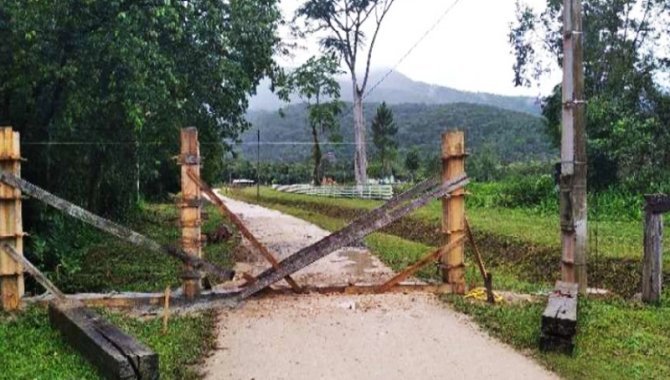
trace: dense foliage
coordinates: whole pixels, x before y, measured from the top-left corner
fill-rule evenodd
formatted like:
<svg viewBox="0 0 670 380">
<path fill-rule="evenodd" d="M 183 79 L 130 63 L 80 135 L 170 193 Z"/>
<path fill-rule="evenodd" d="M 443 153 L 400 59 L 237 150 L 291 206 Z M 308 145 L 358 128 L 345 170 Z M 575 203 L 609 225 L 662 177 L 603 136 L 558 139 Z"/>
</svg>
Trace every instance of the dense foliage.
<svg viewBox="0 0 670 380">
<path fill-rule="evenodd" d="M 11 125 L 21 133 L 23 152 L 28 161 L 22 169 L 25 178 L 93 211 L 119 219 L 126 218 L 141 197 L 156 198 L 178 190 L 178 168 L 172 158 L 179 153 L 179 129 L 188 126 L 198 127 L 205 163 L 203 175 L 210 180 L 218 172 L 225 147 L 220 141 L 224 138 L 234 138 L 248 125 L 244 119 L 249 97 L 262 77 L 278 72 L 272 56 L 281 48 L 277 34 L 280 17 L 275 0 L 189 1 L 77 0 L 70 1 L 50 0 L 40 1 L 0 0 L 0 125 Z M 47 215 L 32 202 L 27 202 L 25 226 L 46 239 L 62 242 L 65 250 L 77 244 L 70 221 Z"/>
<path fill-rule="evenodd" d="M 481 151 L 486 151 L 499 162 L 503 164 L 519 161 L 554 159 L 558 153 L 545 134 L 542 119 L 529 114 L 510 111 L 487 106 L 460 103 L 441 105 L 406 104 L 388 106 L 393 113 L 394 122 L 398 129 L 395 139 L 398 143 L 399 152 L 394 170 L 403 167 L 402 162 L 407 151 L 414 147 L 420 150 L 422 159 L 438 159 L 440 150 L 440 136 L 446 129 L 461 129 L 465 131 L 467 148 L 471 154 L 471 159 L 476 159 Z M 293 105 L 283 110 L 282 115 L 276 112 L 258 111 L 249 113 L 248 118 L 261 132 L 261 161 L 302 162 L 310 156 L 308 128 L 304 117 L 305 105 Z M 354 164 L 350 158 L 353 151 L 352 140 L 351 121 L 346 117 L 351 106 L 347 105 L 340 120 L 344 143 L 324 145 L 338 164 Z M 242 135 L 242 155 L 248 159 L 256 158 L 255 130 Z M 366 107 L 368 113 L 367 118 L 372 119 L 374 110 L 372 106 Z"/>
<path fill-rule="evenodd" d="M 589 168 L 589 185 L 597 189 L 620 184 L 633 191 L 647 191 L 670 190 L 668 162 L 670 164 L 670 97 L 659 79 L 668 73 L 669 53 L 667 21 L 670 16 L 670 2 L 663 0 L 583 0 L 585 91 L 587 102 L 587 121 Z M 517 21 L 510 32 L 510 40 L 518 59 L 514 66 L 516 84 L 528 84 L 541 77 L 549 62 L 541 58 L 548 56 L 560 65 L 562 61 L 562 25 L 558 21 L 562 10 L 561 1 L 547 0 L 547 10 L 536 15 L 531 8 L 520 6 L 517 13 Z M 560 143 L 561 89 L 557 86 L 554 93 L 543 101 L 543 114 L 548 120 L 548 130 L 556 144 Z"/>
</svg>

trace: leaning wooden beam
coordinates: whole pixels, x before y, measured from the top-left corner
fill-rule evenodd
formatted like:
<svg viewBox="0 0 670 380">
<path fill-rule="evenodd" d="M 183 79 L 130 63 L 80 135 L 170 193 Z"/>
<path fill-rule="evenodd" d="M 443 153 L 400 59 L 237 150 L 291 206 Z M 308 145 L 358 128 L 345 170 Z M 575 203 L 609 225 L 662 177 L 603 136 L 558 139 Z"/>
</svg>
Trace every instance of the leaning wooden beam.
<svg viewBox="0 0 670 380">
<path fill-rule="evenodd" d="M 358 219 L 348 226 L 322 239 L 311 245 L 300 250 L 282 261 L 278 269 L 270 268 L 259 275 L 256 281 L 243 289 L 239 295 L 240 299 L 246 298 L 268 286 L 326 256 L 336 250 L 358 241 L 372 232 L 384 227 L 426 204 L 432 199 L 444 196 L 466 185 L 468 181 L 467 176 L 463 176 L 446 182 L 442 185 L 423 194 L 421 196 L 391 210 L 384 210 L 380 212 L 373 211 L 364 217 Z"/>
<path fill-rule="evenodd" d="M 21 189 L 25 194 L 35 198 L 71 216 L 130 243 L 155 252 L 167 254 L 176 258 L 198 270 L 203 270 L 224 281 L 232 280 L 235 272 L 218 266 L 200 258 L 187 255 L 185 252 L 174 247 L 164 246 L 136 232 L 94 214 L 84 209 L 54 195 L 39 187 L 9 173 L 5 172 L 0 172 L 0 181 L 13 187 Z"/>
<path fill-rule="evenodd" d="M 210 187 L 209 185 L 196 174 L 188 169 L 187 174 L 201 189 L 218 208 L 224 215 L 227 215 L 240 232 L 262 255 L 273 267 L 278 268 L 279 262 L 276 258 L 249 230 L 238 216 L 233 213 Z M 299 292 L 301 291 L 301 287 L 289 276 L 284 278 L 294 291 Z"/>
<path fill-rule="evenodd" d="M 159 379 L 159 359 L 156 353 L 99 316 L 94 312 L 82 306 L 80 302 L 64 301 L 58 301 L 49 303 L 49 318 L 52 326 L 60 331 L 64 339 L 99 370 L 101 375 L 110 379 Z"/>
<path fill-rule="evenodd" d="M 57 299 L 64 299 L 66 298 L 65 294 L 61 291 L 38 269 L 32 265 L 33 264 L 23 256 L 19 254 L 14 247 L 6 243 L 2 243 L 0 246 L 0 250 L 1 250 L 8 255 L 18 263 L 22 264 L 25 271 L 32 275 L 36 280 L 39 283 L 47 290 L 53 294 Z"/>
<path fill-rule="evenodd" d="M 481 275 L 482 275 L 485 287 L 487 294 L 487 302 L 491 304 L 495 304 L 495 298 L 492 287 L 492 276 L 486 269 L 484 265 L 483 259 L 475 240 L 469 223 L 467 218 L 465 218 L 465 226 L 466 234 L 471 244 L 478 267 Z"/>
<path fill-rule="evenodd" d="M 423 257 L 418 261 L 397 274 L 379 287 L 378 286 L 377 293 L 382 293 L 386 292 L 415 273 L 422 268 L 440 258 L 443 254 L 462 242 L 465 237 L 461 235 L 460 237 L 443 247 L 439 248 Z"/>
</svg>

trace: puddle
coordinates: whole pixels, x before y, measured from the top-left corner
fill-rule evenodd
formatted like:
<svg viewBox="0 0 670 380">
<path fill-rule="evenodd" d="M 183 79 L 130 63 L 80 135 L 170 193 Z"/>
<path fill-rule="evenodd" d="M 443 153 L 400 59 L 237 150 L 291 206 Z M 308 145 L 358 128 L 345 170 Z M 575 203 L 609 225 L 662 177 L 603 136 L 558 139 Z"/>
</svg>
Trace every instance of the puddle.
<svg viewBox="0 0 670 380">
<path fill-rule="evenodd" d="M 377 266 L 373 260 L 371 255 L 367 251 L 347 250 L 339 253 L 338 257 L 345 259 L 348 261 L 344 266 L 343 269 L 349 273 L 355 276 L 364 276 L 368 272 L 377 269 Z"/>
</svg>

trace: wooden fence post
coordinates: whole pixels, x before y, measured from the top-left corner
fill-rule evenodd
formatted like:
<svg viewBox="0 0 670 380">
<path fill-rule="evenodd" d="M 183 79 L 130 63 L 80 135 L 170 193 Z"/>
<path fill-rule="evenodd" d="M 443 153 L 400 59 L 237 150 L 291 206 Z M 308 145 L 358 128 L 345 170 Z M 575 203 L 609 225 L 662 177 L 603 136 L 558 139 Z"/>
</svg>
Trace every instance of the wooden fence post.
<svg viewBox="0 0 670 380">
<path fill-rule="evenodd" d="M 189 255 L 201 257 L 201 191 L 199 185 L 188 175 L 189 171 L 200 177 L 200 155 L 197 128 L 193 127 L 181 129 L 181 153 L 180 157 L 181 173 L 181 196 L 180 205 L 181 246 L 183 251 Z M 186 299 L 193 299 L 199 295 L 201 277 L 199 272 L 195 270 L 189 265 L 185 265 L 182 276 L 183 291 Z"/>
<path fill-rule="evenodd" d="M 16 188 L 0 183 L 0 241 L 13 247 L 18 254 L 23 255 L 23 236 L 21 202 L 21 191 Z M 24 293 L 24 287 L 23 266 L 4 252 L 0 252 L 0 289 L 2 300 L 2 309 L 7 310 L 16 310 L 20 304 L 20 300 Z M 20 177 L 20 135 L 10 127 L 2 127 L 0 131 L 0 169 Z"/>
<path fill-rule="evenodd" d="M 656 303 L 660 301 L 662 286 L 662 253 L 663 247 L 662 243 L 663 229 L 663 215 L 659 212 L 655 212 L 649 205 L 650 201 L 647 198 L 647 206 L 645 211 L 644 234 L 644 252 L 642 282 L 642 301 L 649 303 Z"/>
<path fill-rule="evenodd" d="M 464 247 L 463 240 L 465 236 L 465 191 L 463 187 L 451 193 L 450 197 L 443 197 L 442 231 L 446 236 L 445 246 L 450 246 L 452 242 L 460 241 L 461 243 L 453 245 L 448 251 L 442 254 L 441 259 L 443 282 L 450 284 L 454 294 L 465 294 L 465 280 Z M 442 178 L 445 183 L 453 180 L 465 174 L 465 150 L 464 133 L 459 130 L 442 134 Z"/>
</svg>

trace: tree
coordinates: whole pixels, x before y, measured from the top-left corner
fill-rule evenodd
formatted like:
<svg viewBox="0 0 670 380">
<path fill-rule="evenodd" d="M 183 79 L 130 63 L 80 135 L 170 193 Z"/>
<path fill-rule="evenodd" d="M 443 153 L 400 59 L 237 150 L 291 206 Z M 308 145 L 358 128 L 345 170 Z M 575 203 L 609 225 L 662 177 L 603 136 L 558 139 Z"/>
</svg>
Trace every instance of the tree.
<svg viewBox="0 0 670 380">
<path fill-rule="evenodd" d="M 381 25 L 392 5 L 395 0 L 307 0 L 296 10 L 296 18 L 302 19 L 307 23 L 304 33 L 309 34 L 327 32 L 327 36 L 321 39 L 321 46 L 327 51 L 337 54 L 345 63 L 351 76 L 353 96 L 354 135 L 356 147 L 354 162 L 355 177 L 357 184 L 362 185 L 367 183 L 367 163 L 365 133 L 365 123 L 363 111 L 363 97 L 367 89 L 372 55 Z M 372 36 L 368 41 L 363 29 L 367 24 L 374 21 Z M 358 76 L 358 63 L 363 61 L 364 69 L 362 77 Z M 362 60 L 359 54 L 363 54 Z"/>
<path fill-rule="evenodd" d="M 328 55 L 317 58 L 312 57 L 304 64 L 288 75 L 286 86 L 279 91 L 281 97 L 288 98 L 288 94 L 295 91 L 307 104 L 308 116 L 308 123 L 310 127 L 313 141 L 312 158 L 314 163 L 312 180 L 315 185 L 319 186 L 323 177 L 322 164 L 322 154 L 319 141 L 319 132 L 324 133 L 329 132 L 331 136 L 336 135 L 339 129 L 339 115 L 341 111 L 340 88 L 335 78 L 339 72 L 337 59 L 332 55 Z"/>
<path fill-rule="evenodd" d="M 384 101 L 377 109 L 376 114 L 372 122 L 372 126 L 373 142 L 378 153 L 382 168 L 382 175 L 385 176 L 391 174 L 391 170 L 390 165 L 397 148 L 397 143 L 395 139 L 398 129 L 394 121 L 391 109 L 389 109 Z"/>
<path fill-rule="evenodd" d="M 670 133 L 667 127 L 670 123 L 670 98 L 657 79 L 668 72 L 670 62 L 667 57 L 669 50 L 665 20 L 670 14 L 670 2 L 662 0 L 600 0 L 583 2 L 585 87 L 589 166 L 589 183 L 596 188 L 609 186 L 617 182 L 631 183 L 635 191 L 653 191 L 662 178 L 668 178 L 667 162 L 670 157 Z M 529 85 L 543 76 L 550 62 L 545 57 L 549 57 L 560 65 L 562 61 L 562 43 L 561 24 L 558 20 L 562 9 L 560 1 L 547 0 L 547 10 L 537 15 L 529 6 L 518 5 L 517 17 L 509 36 L 516 58 L 514 69 L 514 80 L 516 85 Z M 554 91 L 543 103 L 543 113 L 547 120 L 547 129 L 554 142 L 559 144 L 562 106 L 561 87 L 557 86 Z"/>
<path fill-rule="evenodd" d="M 405 167 L 410 174 L 410 176 L 414 181 L 416 172 L 419 170 L 421 162 L 420 152 L 418 147 L 414 147 L 408 151 L 405 158 Z"/>
</svg>

